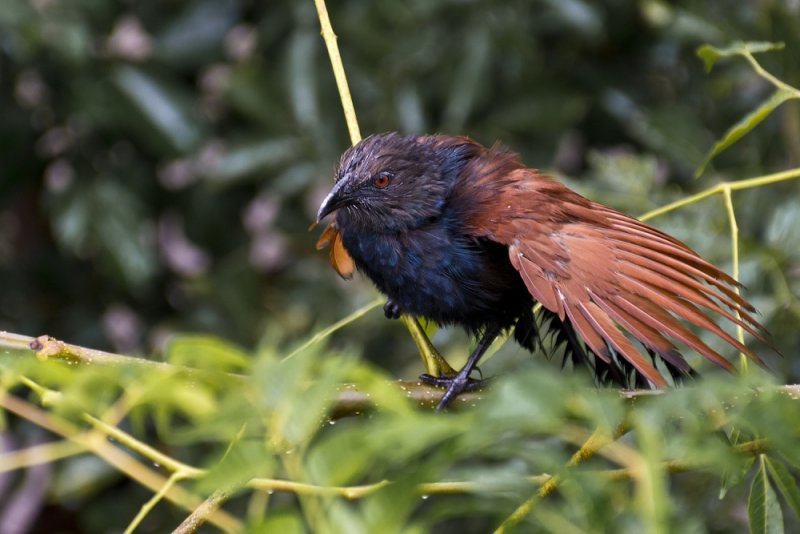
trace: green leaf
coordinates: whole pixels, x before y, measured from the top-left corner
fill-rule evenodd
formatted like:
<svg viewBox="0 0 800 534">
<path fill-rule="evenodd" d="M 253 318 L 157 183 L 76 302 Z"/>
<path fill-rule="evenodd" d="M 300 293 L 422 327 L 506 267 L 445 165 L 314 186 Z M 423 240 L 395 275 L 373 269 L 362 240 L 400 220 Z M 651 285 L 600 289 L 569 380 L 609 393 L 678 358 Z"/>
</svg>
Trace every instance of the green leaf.
<svg viewBox="0 0 800 534">
<path fill-rule="evenodd" d="M 775 493 L 771 486 L 767 475 L 766 456 L 762 454 L 759 458 L 759 466 L 752 483 L 748 503 L 748 514 L 750 533 L 755 534 L 782 534 L 784 530 L 782 512 Z"/>
<path fill-rule="evenodd" d="M 129 286 L 141 286 L 149 282 L 157 269 L 157 261 L 155 249 L 140 238 L 142 229 L 147 223 L 147 210 L 133 190 L 116 181 L 105 180 L 96 183 L 92 192 L 94 196 L 89 227 L 95 234 L 96 241 L 122 275 Z"/>
<path fill-rule="evenodd" d="M 719 495 L 720 500 L 724 499 L 730 489 L 736 486 L 743 480 L 753 463 L 754 459 L 751 457 L 744 460 L 734 468 L 727 469 L 722 473 Z"/>
<path fill-rule="evenodd" d="M 138 109 L 142 115 L 163 138 L 176 150 L 180 152 L 185 152 L 193 148 L 199 142 L 201 135 L 199 124 L 192 115 L 189 104 L 189 97 L 185 94 L 180 94 L 176 87 L 169 86 L 164 82 L 141 69 L 130 67 L 120 67 L 113 74 L 113 81 Z"/>
<path fill-rule="evenodd" d="M 771 478 L 775 483 L 784 498 L 798 516 L 800 518 L 800 489 L 797 482 L 783 463 L 773 458 L 766 457 L 766 464 Z"/>
<path fill-rule="evenodd" d="M 695 173 L 695 178 L 699 177 L 703 172 L 708 163 L 718 154 L 734 143 L 750 131 L 770 114 L 775 109 L 785 101 L 795 96 L 793 93 L 785 89 L 777 89 L 773 94 L 756 109 L 744 117 L 726 132 L 722 139 L 716 143 L 712 149 L 705 158 Z"/>
<path fill-rule="evenodd" d="M 226 151 L 216 164 L 205 170 L 204 175 L 208 181 L 218 183 L 228 183 L 246 176 L 279 166 L 289 161 L 299 153 L 300 145 L 296 139 L 290 138 L 276 138 L 262 141 L 251 142 L 232 147 Z"/>
<path fill-rule="evenodd" d="M 707 44 L 702 46 L 697 49 L 696 53 L 703 61 L 706 72 L 710 72 L 717 59 L 734 55 L 740 55 L 745 56 L 751 54 L 783 49 L 785 45 L 783 42 L 747 42 L 737 41 L 725 48 L 718 48 Z"/>
<path fill-rule="evenodd" d="M 197 481 L 195 488 L 199 493 L 208 495 L 220 488 L 240 488 L 249 480 L 255 477 L 269 478 L 274 476 L 275 466 L 275 459 L 268 451 L 263 439 L 256 439 L 250 438 L 236 441 L 228 446 L 222 457 L 210 468 L 206 476 Z"/>
<path fill-rule="evenodd" d="M 739 484 L 745 477 L 749 471 L 755 459 L 753 456 L 747 456 L 733 466 L 725 469 L 722 474 L 719 494 L 718 496 L 720 500 L 724 499 L 728 491 L 733 487 Z M 726 437 L 728 445 L 732 447 L 744 441 L 741 430 L 734 426 Z"/>
<path fill-rule="evenodd" d="M 286 534 L 302 534 L 307 532 L 304 527 L 303 522 L 297 514 L 290 511 L 280 509 L 276 511 L 271 511 L 268 517 L 262 523 L 251 526 L 246 530 L 251 534 L 267 534 L 276 532 L 280 532 Z"/>
<path fill-rule="evenodd" d="M 247 368 L 250 362 L 248 355 L 241 349 L 233 344 L 213 336 L 198 334 L 185 334 L 171 337 L 166 349 L 167 361 L 173 364 L 210 370 L 211 369 L 224 371 Z"/>
<path fill-rule="evenodd" d="M 289 53 L 288 85 L 290 100 L 295 118 L 300 125 L 312 131 L 320 122 L 319 99 L 316 80 L 317 72 L 316 58 L 318 51 L 318 40 L 319 36 L 316 31 L 304 30 L 295 33 L 290 40 Z"/>
<path fill-rule="evenodd" d="M 233 3 L 205 0 L 203 1 L 183 3 L 186 7 L 161 30 L 157 38 L 157 57 L 181 69 L 191 65 L 204 65 L 208 60 L 209 56 L 214 57 L 226 34 L 236 22 L 236 7 Z"/>
</svg>

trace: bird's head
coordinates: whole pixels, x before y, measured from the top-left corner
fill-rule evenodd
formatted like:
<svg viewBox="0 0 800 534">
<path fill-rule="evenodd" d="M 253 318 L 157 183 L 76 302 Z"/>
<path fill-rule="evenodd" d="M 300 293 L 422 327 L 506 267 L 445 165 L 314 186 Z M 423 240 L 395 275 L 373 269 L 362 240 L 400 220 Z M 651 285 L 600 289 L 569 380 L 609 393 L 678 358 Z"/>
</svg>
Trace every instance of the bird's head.
<svg viewBox="0 0 800 534">
<path fill-rule="evenodd" d="M 382 133 L 366 138 L 346 151 L 339 162 L 335 185 L 320 207 L 316 221 L 335 211 L 340 228 L 353 227 L 374 232 L 395 232 L 418 227 L 441 213 L 453 184 L 458 163 L 468 156 L 466 148 L 474 143 L 464 138 L 452 138 L 441 136 L 405 136 L 395 133 Z"/>
</svg>

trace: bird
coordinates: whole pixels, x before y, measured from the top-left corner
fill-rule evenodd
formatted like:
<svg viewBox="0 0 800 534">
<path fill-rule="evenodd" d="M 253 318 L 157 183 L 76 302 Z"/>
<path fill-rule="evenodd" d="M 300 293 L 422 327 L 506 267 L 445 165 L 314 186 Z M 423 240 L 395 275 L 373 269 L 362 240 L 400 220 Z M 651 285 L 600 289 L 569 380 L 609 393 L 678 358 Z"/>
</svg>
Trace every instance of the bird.
<svg viewBox="0 0 800 534">
<path fill-rule="evenodd" d="M 552 335 L 556 346 L 564 345 L 564 361 L 588 365 L 599 382 L 627 388 L 665 388 L 670 382 L 655 365 L 659 359 L 674 383 L 697 375 L 677 346 L 687 347 L 728 371 L 735 371 L 733 364 L 694 333 L 690 325 L 712 333 L 754 361 L 765 365 L 757 354 L 717 324 L 715 316 L 738 326 L 765 343 L 766 331 L 755 318 L 755 308 L 739 294 L 740 283 L 677 239 L 631 216 L 581 196 L 557 180 L 523 164 L 517 153 L 497 145 L 486 147 L 466 136 L 410 135 L 388 132 L 369 136 L 345 151 L 338 162 L 334 185 L 319 207 L 316 224 L 332 213 L 336 216 L 321 236 L 318 247 L 331 246 L 330 261 L 342 277 L 349 278 L 358 269 L 388 298 L 383 310 L 389 319 L 405 314 L 426 318 L 441 326 L 460 325 L 478 339 L 464 366 L 453 376 L 420 375 L 420 380 L 446 389 L 436 407 L 443 410 L 460 392 L 478 387 L 482 381 L 470 377 L 495 337 L 507 331 L 523 347 L 533 353 L 546 335 Z"/>
</svg>

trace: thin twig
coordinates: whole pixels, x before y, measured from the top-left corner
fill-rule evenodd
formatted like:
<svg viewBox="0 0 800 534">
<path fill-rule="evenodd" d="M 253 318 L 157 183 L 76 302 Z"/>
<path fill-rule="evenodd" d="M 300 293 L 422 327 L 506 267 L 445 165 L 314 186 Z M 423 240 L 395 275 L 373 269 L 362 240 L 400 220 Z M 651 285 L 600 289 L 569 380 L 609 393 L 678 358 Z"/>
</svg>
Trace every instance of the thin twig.
<svg viewBox="0 0 800 534">
<path fill-rule="evenodd" d="M 82 445 L 66 439 L 36 445 L 22 449 L 0 454 L 0 473 L 26 468 L 36 465 L 53 462 L 65 458 L 81 454 L 88 450 Z"/>
<path fill-rule="evenodd" d="M 141 522 L 163 498 L 168 491 L 179 481 L 184 478 L 181 473 L 176 472 L 172 474 L 161 488 L 144 504 L 125 530 L 123 534 L 132 534 L 136 528 Z"/>
<path fill-rule="evenodd" d="M 291 358 L 323 340 L 336 331 L 365 315 L 370 311 L 379 306 L 386 300 L 381 296 L 353 312 L 344 318 L 325 328 L 315 334 L 309 339 L 298 347 L 285 357 L 285 359 Z"/>
<path fill-rule="evenodd" d="M 788 84 L 777 78 L 761 66 L 761 65 L 752 54 L 749 50 L 745 50 L 741 53 L 748 61 L 759 76 L 768 81 L 778 89 L 791 94 L 793 98 L 800 98 L 800 90 Z"/>
<path fill-rule="evenodd" d="M 324 0 L 315 0 L 315 5 L 317 10 L 321 28 L 321 34 L 325 43 L 330 59 L 346 121 L 351 140 L 351 144 L 355 145 L 361 140 L 361 136 L 355 111 L 347 80 L 343 66 L 337 43 L 337 38 L 333 30 L 328 14 L 326 5 Z"/>
<path fill-rule="evenodd" d="M 722 193 L 727 187 L 731 191 L 735 191 L 753 188 L 798 178 L 800 178 L 800 168 L 796 168 L 780 172 L 748 179 L 730 182 L 723 182 L 719 183 L 693 195 L 684 198 L 647 212 L 641 215 L 638 219 L 645 221 L 656 217 L 711 196 Z"/>
<path fill-rule="evenodd" d="M 535 506 L 540 500 L 553 492 L 562 481 L 563 475 L 553 475 L 546 480 L 535 494 L 525 501 L 513 511 L 494 532 L 494 534 L 502 534 L 528 516 Z M 566 465 L 565 471 L 577 466 L 590 458 L 602 448 L 608 445 L 626 433 L 630 429 L 624 424 L 617 427 L 610 437 L 599 429 L 592 433 L 572 456 Z"/>
<path fill-rule="evenodd" d="M 226 490 L 218 490 L 207 499 L 199 506 L 195 508 L 192 512 L 173 532 L 173 534 L 191 534 L 197 531 L 197 529 L 212 518 L 214 514 L 219 512 L 219 507 L 230 497 L 230 493 Z"/>
<path fill-rule="evenodd" d="M 109 425 L 89 414 L 83 414 L 84 419 L 106 435 L 116 440 L 121 444 L 158 465 L 172 472 L 177 473 L 183 478 L 195 478 L 205 474 L 205 470 L 199 469 L 184 463 L 180 462 L 148 445 L 115 426 Z"/>
<path fill-rule="evenodd" d="M 732 269 L 732 276 L 734 280 L 739 281 L 739 252 L 738 239 L 739 231 L 732 199 L 730 185 L 726 184 L 722 191 L 730 229 L 731 243 Z M 746 372 L 748 368 L 748 360 L 747 355 L 740 351 L 740 367 L 742 372 Z M 744 346 L 744 328 L 739 324 L 736 325 L 737 339 Z M 741 316 L 738 309 L 734 309 L 735 316 L 741 320 Z M 739 286 L 734 286 L 734 291 L 739 295 Z"/>
<path fill-rule="evenodd" d="M 104 439 L 96 439 L 97 433 L 83 433 L 77 427 L 50 414 L 29 403 L 10 394 L 0 393 L 0 407 L 21 417 L 51 432 L 74 441 L 125 474 L 129 478 L 156 492 L 164 487 L 167 478 L 157 473 L 118 448 L 110 444 Z M 202 502 L 197 496 L 178 486 L 173 486 L 165 493 L 165 497 L 174 503 L 188 510 L 192 510 Z M 216 510 L 208 520 L 227 533 L 242 530 L 242 524 L 237 518 L 222 510 Z"/>
<path fill-rule="evenodd" d="M 406 326 L 421 355 L 426 368 L 426 372 L 433 376 L 451 376 L 457 373 L 438 352 L 432 343 L 417 319 L 404 313 L 401 318 Z"/>
</svg>

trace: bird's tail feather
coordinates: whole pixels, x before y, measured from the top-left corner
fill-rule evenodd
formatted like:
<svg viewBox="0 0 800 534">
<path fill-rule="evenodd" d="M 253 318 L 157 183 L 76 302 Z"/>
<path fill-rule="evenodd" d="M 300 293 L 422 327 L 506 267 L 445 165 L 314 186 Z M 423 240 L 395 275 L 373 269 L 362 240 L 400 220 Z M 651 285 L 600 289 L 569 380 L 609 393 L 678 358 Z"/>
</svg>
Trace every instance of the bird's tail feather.
<svg viewBox="0 0 800 534">
<path fill-rule="evenodd" d="M 596 381 L 600 384 L 606 384 L 624 388 L 651 388 L 650 384 L 645 377 L 634 368 L 625 358 L 620 356 L 610 346 L 608 359 L 598 357 L 593 350 L 581 341 L 568 319 L 560 320 L 556 314 L 546 309 L 542 309 L 537 313 L 538 325 L 536 320 L 530 321 L 533 326 L 527 327 L 522 323 L 527 318 L 521 317 L 515 329 L 515 339 L 524 347 L 533 352 L 537 346 L 548 356 L 555 354 L 563 345 L 563 354 L 562 367 L 570 363 L 576 368 L 585 366 L 592 370 Z M 645 348 L 655 365 L 658 359 L 676 384 L 688 378 L 694 378 L 698 376 L 695 370 L 685 365 L 675 365 L 657 354 L 649 348 Z M 549 350 L 544 349 L 543 339 L 549 335 L 551 341 Z M 525 343 L 520 337 L 524 337 Z"/>
</svg>

